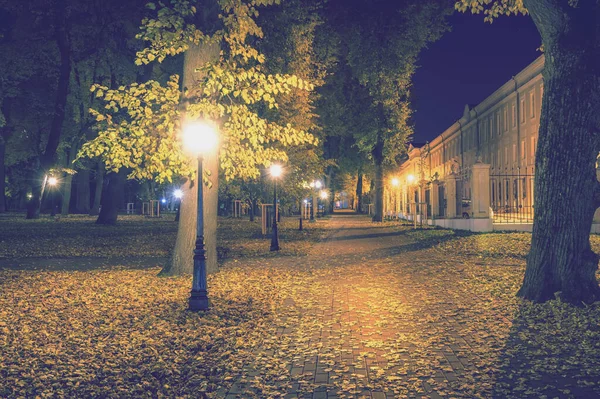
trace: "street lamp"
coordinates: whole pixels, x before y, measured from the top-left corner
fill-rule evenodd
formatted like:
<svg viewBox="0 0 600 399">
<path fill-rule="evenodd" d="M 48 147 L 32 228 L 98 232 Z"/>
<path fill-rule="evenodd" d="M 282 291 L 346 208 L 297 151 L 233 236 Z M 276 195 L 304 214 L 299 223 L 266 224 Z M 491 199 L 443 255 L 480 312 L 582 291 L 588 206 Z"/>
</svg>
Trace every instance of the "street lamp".
<svg viewBox="0 0 600 399">
<path fill-rule="evenodd" d="M 197 156 L 198 170 L 196 178 L 197 188 L 197 219 L 196 240 L 193 258 L 193 273 L 192 288 L 189 300 L 189 309 L 194 311 L 199 310 L 208 310 L 209 306 L 209 300 L 207 295 L 206 262 L 204 239 L 203 196 L 203 158 L 205 154 L 216 147 L 218 143 L 218 139 L 216 129 L 214 126 L 204 122 L 194 122 L 185 126 L 183 132 L 183 143 L 185 148 L 191 153 Z"/>
<path fill-rule="evenodd" d="M 325 214 L 326 201 L 328 197 L 328 194 L 326 190 L 322 190 L 320 193 L 320 197 L 323 201 L 323 207 L 322 216 L 326 215 Z"/>
<path fill-rule="evenodd" d="M 173 193 L 174 198 L 177 200 L 177 207 L 175 219 L 175 222 L 178 222 L 180 217 L 181 200 L 183 196 L 183 191 L 180 189 L 176 189 Z"/>
<path fill-rule="evenodd" d="M 58 184 L 58 180 L 56 177 L 52 176 L 48 178 L 47 182 L 50 187 L 51 201 L 51 216 L 55 216 L 56 215 L 55 202 L 55 194 L 54 187 Z"/>
<path fill-rule="evenodd" d="M 273 214 L 272 235 L 271 240 L 270 251 L 276 251 L 280 250 L 279 243 L 278 231 L 277 220 L 277 178 L 282 175 L 282 169 L 281 165 L 277 164 L 272 164 L 270 168 L 270 173 L 273 179 L 274 183 L 274 194 L 273 207 L 274 211 Z"/>
<path fill-rule="evenodd" d="M 318 210 L 318 203 L 317 192 L 322 186 L 322 185 L 321 181 L 317 180 L 310 183 L 310 187 L 314 189 L 313 192 L 312 211 L 310 215 L 310 222 L 314 222 L 315 220 L 315 214 Z M 317 209 L 315 211 L 315 207 L 316 205 Z"/>
</svg>

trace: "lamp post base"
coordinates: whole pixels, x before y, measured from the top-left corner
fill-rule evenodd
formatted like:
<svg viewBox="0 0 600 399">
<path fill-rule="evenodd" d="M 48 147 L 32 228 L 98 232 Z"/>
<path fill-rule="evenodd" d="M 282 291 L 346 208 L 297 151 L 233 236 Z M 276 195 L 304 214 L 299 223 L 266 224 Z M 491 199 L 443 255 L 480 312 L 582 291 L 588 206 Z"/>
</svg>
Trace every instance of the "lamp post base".
<svg viewBox="0 0 600 399">
<path fill-rule="evenodd" d="M 279 245 L 278 232 L 278 228 L 276 223 L 274 223 L 273 226 L 272 232 L 272 236 L 270 248 L 270 251 L 279 251 L 280 249 Z"/>
<path fill-rule="evenodd" d="M 208 310 L 209 308 L 209 300 L 206 291 L 192 291 L 189 300 L 189 310 L 193 311 Z"/>
</svg>

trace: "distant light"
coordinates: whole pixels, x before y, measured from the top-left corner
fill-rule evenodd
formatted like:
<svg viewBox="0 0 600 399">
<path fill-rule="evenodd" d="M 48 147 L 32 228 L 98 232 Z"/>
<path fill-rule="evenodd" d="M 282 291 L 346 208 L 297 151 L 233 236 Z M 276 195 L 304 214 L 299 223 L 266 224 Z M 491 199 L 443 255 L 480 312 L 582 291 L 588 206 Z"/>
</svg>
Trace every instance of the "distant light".
<svg viewBox="0 0 600 399">
<path fill-rule="evenodd" d="M 183 196 L 183 191 L 181 189 L 177 189 L 173 192 L 173 196 L 177 199 L 181 199 Z"/>
<path fill-rule="evenodd" d="M 413 182 L 415 179 L 414 175 L 410 174 L 407 176 L 407 180 L 409 184 Z"/>
<path fill-rule="evenodd" d="M 308 203 L 308 200 L 306 199 L 305 198 L 303 202 L 306 204 Z"/>
<path fill-rule="evenodd" d="M 399 184 L 399 180 L 397 178 L 393 178 L 391 181 L 392 185 L 394 186 L 398 186 Z"/>
<path fill-rule="evenodd" d="M 318 189 L 319 189 L 323 186 L 322 185 L 321 181 L 318 180 L 316 181 L 314 186 Z"/>
<path fill-rule="evenodd" d="M 328 197 L 328 195 L 327 191 L 324 190 L 320 192 L 320 195 L 321 199 L 327 199 Z"/>
<path fill-rule="evenodd" d="M 163 204 L 167 202 L 167 201 L 164 197 L 161 201 Z"/>
<path fill-rule="evenodd" d="M 272 164 L 270 167 L 270 173 L 272 177 L 276 178 L 281 176 L 283 171 L 282 166 L 278 164 Z"/>
<path fill-rule="evenodd" d="M 183 130 L 183 137 L 182 137 L 184 146 L 187 150 L 195 154 L 205 154 L 217 147 L 218 139 L 217 131 L 216 127 L 206 122 L 194 122 L 186 125 Z"/>
<path fill-rule="evenodd" d="M 55 186 L 58 182 L 57 178 L 52 176 L 53 177 L 49 177 L 47 183 L 51 186 Z"/>
<path fill-rule="evenodd" d="M 28 193 L 27 196 L 28 199 L 30 199 L 34 196 L 30 193 Z"/>
</svg>

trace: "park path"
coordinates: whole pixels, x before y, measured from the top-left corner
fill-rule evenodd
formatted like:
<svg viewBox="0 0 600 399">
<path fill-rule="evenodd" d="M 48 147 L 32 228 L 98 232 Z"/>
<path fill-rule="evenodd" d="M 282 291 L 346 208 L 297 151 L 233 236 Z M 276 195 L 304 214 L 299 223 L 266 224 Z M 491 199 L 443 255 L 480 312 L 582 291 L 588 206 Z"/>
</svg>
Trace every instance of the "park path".
<svg viewBox="0 0 600 399">
<path fill-rule="evenodd" d="M 249 396 L 248 387 L 265 376 L 273 363 L 288 368 L 292 383 L 283 383 L 277 389 L 288 398 L 366 398 L 379 399 L 400 397 L 437 398 L 450 392 L 461 397 L 485 397 L 490 391 L 494 376 L 487 374 L 482 358 L 503 346 L 480 328 L 506 329 L 510 327 L 501 308 L 490 314 L 489 303 L 461 285 L 464 269 L 435 252 L 419 246 L 414 237 L 407 234 L 408 228 L 374 226 L 366 216 L 334 215 L 329 222 L 328 234 L 313 247 L 307 258 L 286 260 L 285 267 L 293 269 L 298 276 L 298 283 L 277 313 L 278 334 L 256 351 L 256 362 L 245 368 L 246 374 L 227 392 L 226 399 Z"/>
</svg>

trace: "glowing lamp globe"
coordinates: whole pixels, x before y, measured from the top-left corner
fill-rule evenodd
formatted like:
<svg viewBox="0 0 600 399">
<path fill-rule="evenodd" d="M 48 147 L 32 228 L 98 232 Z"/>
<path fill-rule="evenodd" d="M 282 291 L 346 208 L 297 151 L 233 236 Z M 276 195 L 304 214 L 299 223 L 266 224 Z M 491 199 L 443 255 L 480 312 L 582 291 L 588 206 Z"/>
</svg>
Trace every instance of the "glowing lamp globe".
<svg viewBox="0 0 600 399">
<path fill-rule="evenodd" d="M 328 194 L 327 192 L 323 190 L 323 191 L 320 192 L 320 195 L 321 199 L 326 199 L 328 198 Z"/>
<path fill-rule="evenodd" d="M 58 181 L 56 177 L 49 177 L 48 180 L 48 184 L 51 186 L 55 186 L 58 182 Z"/>
<path fill-rule="evenodd" d="M 320 189 L 322 187 L 322 183 L 321 182 L 317 180 L 315 183 L 315 188 Z"/>
<path fill-rule="evenodd" d="M 414 179 L 414 175 L 410 174 L 407 176 L 407 180 L 409 184 L 414 182 L 415 178 Z"/>
<path fill-rule="evenodd" d="M 277 178 L 281 176 L 283 171 L 282 166 L 278 164 L 272 164 L 270 167 L 270 173 L 272 177 Z"/>
<path fill-rule="evenodd" d="M 392 185 L 394 186 L 398 186 L 399 184 L 399 180 L 397 178 L 393 178 L 391 181 Z"/>
<path fill-rule="evenodd" d="M 194 154 L 205 154 L 217 147 L 218 141 L 218 137 L 216 129 L 213 125 L 205 122 L 195 122 L 188 124 L 184 127 L 182 136 L 184 148 L 188 151 Z"/>
<path fill-rule="evenodd" d="M 173 194 L 173 196 L 177 199 L 181 199 L 183 196 L 183 191 L 180 189 L 176 189 Z"/>
<path fill-rule="evenodd" d="M 304 203 L 307 204 L 308 202 L 308 200 L 306 199 L 304 199 Z"/>
</svg>

